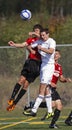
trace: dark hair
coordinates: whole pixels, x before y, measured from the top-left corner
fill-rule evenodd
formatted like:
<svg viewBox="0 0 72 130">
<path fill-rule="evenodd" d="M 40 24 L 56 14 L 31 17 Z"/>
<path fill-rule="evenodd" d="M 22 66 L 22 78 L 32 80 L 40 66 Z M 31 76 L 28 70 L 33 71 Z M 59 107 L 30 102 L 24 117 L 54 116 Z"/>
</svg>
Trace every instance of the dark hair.
<svg viewBox="0 0 72 130">
<path fill-rule="evenodd" d="M 56 48 L 55 51 L 58 51 L 60 54 L 60 50 Z"/>
<path fill-rule="evenodd" d="M 42 32 L 46 32 L 47 35 L 49 33 L 49 29 L 48 28 L 44 28 L 40 31 Z"/>
<path fill-rule="evenodd" d="M 38 24 L 36 24 L 35 26 L 34 24 L 33 31 L 38 28 L 39 30 L 40 28 L 40 32 L 43 28 L 42 25 Z"/>
</svg>

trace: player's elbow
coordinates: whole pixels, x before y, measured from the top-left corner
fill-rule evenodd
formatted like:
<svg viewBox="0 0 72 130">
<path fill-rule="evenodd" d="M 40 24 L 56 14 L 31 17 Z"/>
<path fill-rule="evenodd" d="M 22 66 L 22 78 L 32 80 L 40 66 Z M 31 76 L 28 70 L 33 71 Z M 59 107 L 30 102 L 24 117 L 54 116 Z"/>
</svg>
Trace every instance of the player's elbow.
<svg viewBox="0 0 72 130">
<path fill-rule="evenodd" d="M 49 54 L 53 54 L 54 53 L 54 49 L 52 48 L 51 48 L 48 50 Z"/>
</svg>

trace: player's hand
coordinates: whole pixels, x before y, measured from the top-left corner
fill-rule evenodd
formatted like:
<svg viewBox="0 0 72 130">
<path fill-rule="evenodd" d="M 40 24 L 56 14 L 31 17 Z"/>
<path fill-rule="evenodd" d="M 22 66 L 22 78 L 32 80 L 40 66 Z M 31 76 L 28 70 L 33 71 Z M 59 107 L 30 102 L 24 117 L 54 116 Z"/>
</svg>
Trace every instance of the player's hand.
<svg viewBox="0 0 72 130">
<path fill-rule="evenodd" d="M 68 81 L 66 82 L 72 82 L 72 80 L 69 78 L 65 79 Z"/>
<path fill-rule="evenodd" d="M 36 51 L 32 49 L 31 48 L 31 53 L 34 54 L 36 54 Z"/>
<path fill-rule="evenodd" d="M 36 46 L 38 47 L 38 50 L 41 50 L 41 45 Z"/>
<path fill-rule="evenodd" d="M 35 32 L 29 32 L 29 36 L 32 37 L 33 35 L 37 37 L 41 37 L 39 36 L 41 35 Z"/>
<path fill-rule="evenodd" d="M 32 37 L 33 36 L 35 32 L 29 32 L 29 36 Z"/>
<path fill-rule="evenodd" d="M 15 43 L 13 41 L 9 41 L 8 44 L 11 46 L 15 46 Z"/>
</svg>

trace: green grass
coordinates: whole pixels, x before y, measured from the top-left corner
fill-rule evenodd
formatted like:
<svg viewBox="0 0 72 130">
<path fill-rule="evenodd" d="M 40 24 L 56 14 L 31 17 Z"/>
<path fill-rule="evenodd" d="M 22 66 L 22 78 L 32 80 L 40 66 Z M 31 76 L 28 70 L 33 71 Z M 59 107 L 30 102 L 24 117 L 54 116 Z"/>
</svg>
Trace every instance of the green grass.
<svg viewBox="0 0 72 130">
<path fill-rule="evenodd" d="M 41 121 L 42 116 L 45 114 L 46 110 L 47 109 L 39 109 L 36 117 L 27 117 L 22 114 L 22 111 L 24 110 L 18 109 L 17 111 L 17 107 L 14 111 L 10 112 L 4 111 L 0 111 L 0 130 L 47 130 L 49 129 L 49 125 L 51 121 L 51 119 L 43 121 Z M 65 124 L 64 122 L 71 109 L 72 108 L 64 108 L 62 111 L 61 115 L 58 121 L 57 120 L 57 125 L 59 125 L 60 129 L 62 130 L 69 129 L 67 130 L 72 130 L 72 127 L 70 126 L 65 125 Z"/>
</svg>

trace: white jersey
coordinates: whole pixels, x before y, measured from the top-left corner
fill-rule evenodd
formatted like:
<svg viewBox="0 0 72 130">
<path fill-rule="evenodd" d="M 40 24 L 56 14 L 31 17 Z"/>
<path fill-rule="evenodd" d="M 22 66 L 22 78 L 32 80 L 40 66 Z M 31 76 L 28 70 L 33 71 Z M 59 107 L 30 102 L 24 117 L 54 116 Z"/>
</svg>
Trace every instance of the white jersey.
<svg viewBox="0 0 72 130">
<path fill-rule="evenodd" d="M 35 41 L 33 45 L 32 43 L 32 46 L 33 48 L 37 46 L 37 45 L 41 45 L 41 47 L 49 49 L 49 48 L 53 48 L 55 50 L 55 46 L 56 48 L 56 44 L 55 40 L 51 39 L 53 38 L 48 38 L 48 40 L 46 41 L 41 40 L 37 40 L 36 43 Z M 49 54 L 40 50 L 39 51 L 40 55 L 41 53 L 42 63 L 48 64 L 49 63 L 54 63 L 54 55 L 55 51 L 53 52 L 52 54 Z"/>
</svg>

